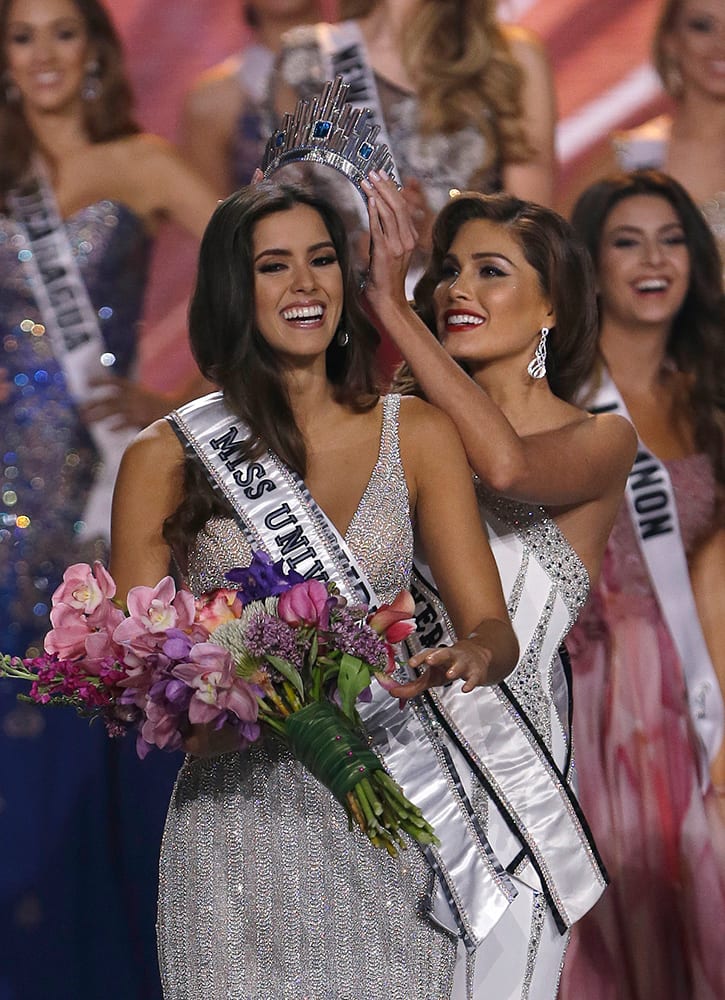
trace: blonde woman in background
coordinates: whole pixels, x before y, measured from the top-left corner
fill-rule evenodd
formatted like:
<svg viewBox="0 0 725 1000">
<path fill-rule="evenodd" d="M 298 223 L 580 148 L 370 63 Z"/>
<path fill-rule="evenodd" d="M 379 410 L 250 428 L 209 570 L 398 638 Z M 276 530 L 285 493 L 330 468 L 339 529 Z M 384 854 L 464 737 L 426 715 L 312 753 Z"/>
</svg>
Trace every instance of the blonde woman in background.
<svg viewBox="0 0 725 1000">
<path fill-rule="evenodd" d="M 549 61 L 539 40 L 526 29 L 498 22 L 493 0 L 349 0 L 341 5 L 342 22 L 338 26 L 318 25 L 289 33 L 280 63 L 280 75 L 286 87 L 279 87 L 276 104 L 280 110 L 290 107 L 289 87 L 298 96 L 316 96 L 324 80 L 339 72 L 351 86 L 350 101 L 370 107 L 394 156 L 424 251 L 430 247 L 432 220 L 448 199 L 450 190 L 504 191 L 544 204 L 551 203 L 553 186 L 555 101 Z"/>
</svg>

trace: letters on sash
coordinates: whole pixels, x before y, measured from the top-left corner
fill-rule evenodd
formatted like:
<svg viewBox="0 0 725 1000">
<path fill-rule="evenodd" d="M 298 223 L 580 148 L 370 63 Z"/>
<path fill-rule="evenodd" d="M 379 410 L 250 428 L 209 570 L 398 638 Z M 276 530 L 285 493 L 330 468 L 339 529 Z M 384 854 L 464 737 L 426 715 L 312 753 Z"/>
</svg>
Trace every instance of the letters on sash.
<svg viewBox="0 0 725 1000">
<path fill-rule="evenodd" d="M 672 484 L 666 468 L 640 441 L 633 467 L 629 475 L 625 496 L 636 531 L 639 546 L 666 623 L 681 661 L 692 723 L 700 744 L 700 776 L 703 789 L 709 786 L 709 762 L 713 760 L 721 744 L 725 727 L 725 715 L 720 687 L 706 646 L 693 596 Z M 609 374 L 605 372 L 590 409 L 594 413 L 617 412 L 629 419 L 625 403 Z"/>
<path fill-rule="evenodd" d="M 373 702 L 358 707 L 372 746 L 403 790 L 422 809 L 441 841 L 441 846 L 423 850 L 437 877 L 436 897 L 429 900 L 431 919 L 462 938 L 468 949 L 473 950 L 500 919 L 517 892 L 511 880 L 496 859 L 475 817 L 451 758 L 425 705 L 409 702 L 404 712 L 380 685 L 373 685 Z M 212 393 L 177 410 L 168 418 L 186 449 L 203 465 L 213 486 L 227 498 L 252 549 L 264 549 L 273 559 L 282 558 L 304 576 L 334 580 L 347 600 L 375 604 L 375 593 L 352 552 L 309 493 L 301 479 L 269 452 L 245 464 L 239 460 L 239 445 L 249 435 L 245 427 L 229 412 L 220 393 Z"/>
<path fill-rule="evenodd" d="M 100 360 L 107 351 L 97 318 L 56 206 L 54 195 L 42 169 L 38 166 L 31 183 L 21 191 L 11 192 L 8 199 L 15 220 L 26 243 L 19 257 L 31 287 L 56 358 L 62 370 L 70 395 L 79 406 L 99 397 L 99 391 L 91 385 L 92 378 L 108 372 Z M 101 458 L 102 465 L 91 488 L 83 515 L 83 537 L 109 537 L 112 492 L 123 451 L 137 433 L 132 429 L 113 430 L 113 416 L 90 425 L 89 432 Z"/>
<path fill-rule="evenodd" d="M 386 144 L 394 164 L 394 151 L 388 136 L 376 83 L 366 55 L 364 43 L 357 26 L 353 20 L 336 24 L 320 23 L 315 26 L 319 48 L 325 61 L 324 78 L 333 81 L 339 74 L 350 88 L 346 102 L 357 108 L 366 108 L 370 114 L 368 121 L 379 128 L 377 141 Z M 399 177 L 399 172 L 395 166 L 395 174 Z"/>
</svg>

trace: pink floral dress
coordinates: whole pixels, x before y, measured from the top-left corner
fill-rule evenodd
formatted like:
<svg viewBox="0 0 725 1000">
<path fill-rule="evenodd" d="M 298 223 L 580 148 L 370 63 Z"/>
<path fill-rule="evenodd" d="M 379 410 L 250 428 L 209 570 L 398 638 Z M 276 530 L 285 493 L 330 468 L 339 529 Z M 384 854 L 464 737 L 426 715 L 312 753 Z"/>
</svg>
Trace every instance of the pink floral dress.
<svg viewBox="0 0 725 1000">
<path fill-rule="evenodd" d="M 682 668 L 652 589 L 627 509 L 623 504 L 613 529 L 599 583 L 567 641 L 572 656 L 574 683 L 574 724 L 581 802 L 610 875 L 611 885 L 597 905 L 574 929 L 561 987 L 562 1000 L 721 1000 L 725 995 L 725 864 L 725 830 L 711 792 L 703 797 L 698 781 L 695 744 L 686 702 Z M 711 465 L 703 454 L 666 463 L 673 482 L 685 550 L 691 554 L 712 525 L 715 486 Z"/>
</svg>

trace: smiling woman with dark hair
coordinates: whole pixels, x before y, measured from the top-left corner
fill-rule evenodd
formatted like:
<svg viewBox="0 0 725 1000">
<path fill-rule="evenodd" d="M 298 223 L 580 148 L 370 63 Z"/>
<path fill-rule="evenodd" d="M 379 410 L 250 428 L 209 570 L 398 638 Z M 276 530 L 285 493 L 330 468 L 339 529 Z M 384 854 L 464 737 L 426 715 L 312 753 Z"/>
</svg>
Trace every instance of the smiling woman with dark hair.
<svg viewBox="0 0 725 1000">
<path fill-rule="evenodd" d="M 413 517 L 462 640 L 450 646 L 418 655 L 410 663 L 427 665 L 437 684 L 462 679 L 466 691 L 501 680 L 516 662 L 517 648 L 489 546 L 476 516 L 475 498 L 463 449 L 448 418 L 420 400 L 378 395 L 372 366 L 378 335 L 362 313 L 348 257 L 345 227 L 331 206 L 297 188 L 262 181 L 219 204 L 202 239 L 198 278 L 190 315 L 191 340 L 202 370 L 219 383 L 222 391 L 195 401 L 144 431 L 126 451 L 115 495 L 111 570 L 121 593 L 137 584 L 154 584 L 166 574 L 173 554 L 194 594 L 225 584 L 228 569 L 249 564 L 252 550 L 260 549 L 317 578 L 333 580 L 350 602 L 360 603 L 359 583 L 377 603 L 390 603 L 410 581 Z M 227 1000 L 230 996 L 335 998 L 355 994 L 370 1000 L 450 997 L 455 946 L 453 938 L 429 917 L 426 902 L 438 867 L 411 842 L 403 860 L 374 849 L 358 830 L 351 831 L 341 803 L 274 739 L 239 753 L 236 733 L 192 726 L 184 763 L 171 801 L 162 851 L 159 905 L 159 955 L 165 994 L 170 1000 Z M 417 739 L 402 737 L 397 752 L 415 768 L 424 753 L 424 786 L 435 789 L 434 802 L 452 810 L 438 832 L 444 845 L 459 842 L 446 828 L 453 816 L 461 816 L 466 844 L 473 836 L 467 812 L 427 729 Z M 392 718 L 385 710 L 381 721 L 365 720 L 371 742 L 387 763 Z M 398 728 L 412 719 L 382 692 Z"/>
<path fill-rule="evenodd" d="M 598 355 L 584 400 L 590 406 L 628 413 L 640 437 L 637 459 L 607 547 L 601 579 L 572 634 L 571 653 L 577 694 L 574 717 L 578 734 L 581 796 L 613 881 L 608 895 L 576 930 L 563 981 L 563 995 L 572 999 L 618 996 L 641 1000 L 660 995 L 676 1000 L 725 996 L 725 967 L 720 930 L 725 920 L 725 811 L 725 748 L 723 744 L 723 616 L 725 605 L 723 501 L 725 497 L 725 313 L 720 261 L 712 234 L 696 205 L 677 181 L 655 170 L 610 176 L 586 189 L 575 206 L 572 223 L 589 247 L 597 268 L 600 314 Z M 708 591 L 698 594 L 699 568 L 707 566 Z"/>
</svg>

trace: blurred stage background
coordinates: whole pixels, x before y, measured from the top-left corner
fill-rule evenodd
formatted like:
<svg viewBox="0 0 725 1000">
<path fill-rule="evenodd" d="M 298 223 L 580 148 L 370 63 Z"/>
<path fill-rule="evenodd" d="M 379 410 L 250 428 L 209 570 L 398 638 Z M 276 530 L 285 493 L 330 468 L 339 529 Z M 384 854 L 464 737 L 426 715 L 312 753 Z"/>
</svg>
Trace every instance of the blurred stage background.
<svg viewBox="0 0 725 1000">
<path fill-rule="evenodd" d="M 612 130 L 641 122 L 667 105 L 650 61 L 650 43 L 660 0 L 505 0 L 501 1 L 501 14 L 509 20 L 529 26 L 539 34 L 547 46 L 554 69 L 560 119 L 557 140 L 560 164 L 557 208 L 565 212 L 601 157 Z M 196 74 L 238 50 L 246 39 L 238 0 L 108 0 L 126 46 L 132 78 L 138 97 L 138 116 L 143 127 L 173 140 L 177 137 L 177 124 L 183 95 Z M 169 348 L 184 319 L 184 303 L 179 301 L 179 288 L 187 287 L 193 273 L 195 253 L 191 240 L 168 227 L 159 243 L 147 308 L 147 322 L 143 341 L 141 378 L 157 388 L 173 388 L 191 368 L 189 353 Z M 335 10 L 334 0 L 327 0 L 326 10 Z"/>
</svg>

